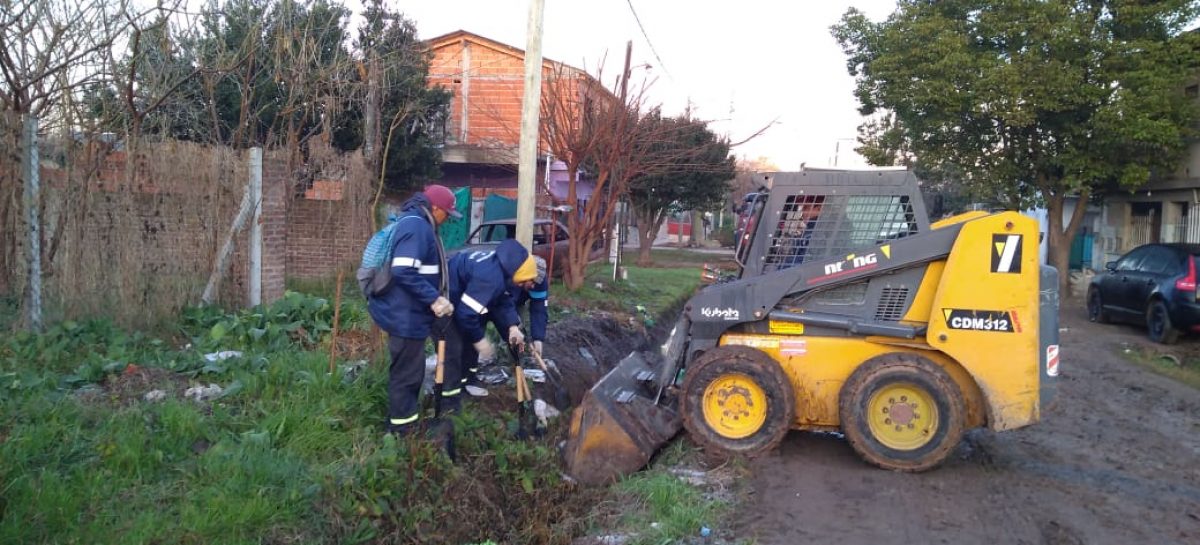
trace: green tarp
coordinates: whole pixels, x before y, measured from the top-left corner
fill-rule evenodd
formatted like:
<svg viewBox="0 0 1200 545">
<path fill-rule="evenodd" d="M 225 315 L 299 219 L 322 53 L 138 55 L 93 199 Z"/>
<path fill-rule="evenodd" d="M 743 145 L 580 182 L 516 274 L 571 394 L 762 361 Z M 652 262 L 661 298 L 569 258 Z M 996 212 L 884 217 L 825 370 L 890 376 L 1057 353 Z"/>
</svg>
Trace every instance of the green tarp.
<svg viewBox="0 0 1200 545">
<path fill-rule="evenodd" d="M 485 200 L 483 222 L 508 219 L 512 219 L 516 217 L 516 210 L 517 200 L 491 193 Z"/>
<path fill-rule="evenodd" d="M 470 230 L 471 202 L 471 192 L 469 187 L 453 189 L 456 199 L 456 208 L 463 218 L 458 219 L 449 219 L 439 227 L 438 231 L 445 249 L 449 251 L 465 245 Z"/>
</svg>

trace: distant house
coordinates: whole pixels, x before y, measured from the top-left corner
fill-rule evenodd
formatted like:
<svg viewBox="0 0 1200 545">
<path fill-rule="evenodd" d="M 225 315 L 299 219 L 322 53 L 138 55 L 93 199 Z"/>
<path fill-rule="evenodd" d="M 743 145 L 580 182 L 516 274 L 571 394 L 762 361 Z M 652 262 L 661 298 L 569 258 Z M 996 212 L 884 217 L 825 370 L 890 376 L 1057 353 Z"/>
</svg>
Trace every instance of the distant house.
<svg viewBox="0 0 1200 545">
<path fill-rule="evenodd" d="M 516 197 L 522 101 L 524 96 L 524 50 L 461 30 L 430 39 L 425 42 L 432 56 L 428 80 L 430 86 L 441 86 L 454 92 L 442 146 L 443 176 L 441 183 L 450 187 L 471 187 L 474 200 L 473 224 L 484 218 L 480 209 L 484 200 L 492 194 Z M 547 147 L 539 136 L 538 185 L 539 202 L 549 204 L 552 196 L 561 203 L 566 197 L 566 169 L 550 157 L 550 173 L 546 172 L 548 155 Z M 543 57 L 543 89 L 551 85 L 568 86 L 573 89 L 604 89 L 583 71 Z M 583 198 L 591 192 L 590 182 L 577 184 L 577 193 Z"/>
<path fill-rule="evenodd" d="M 1082 222 L 1081 228 L 1072 246 L 1070 262 L 1071 269 L 1088 268 L 1099 270 L 1107 263 L 1139 245 L 1157 242 L 1167 243 L 1174 242 L 1200 243 L 1200 140 L 1191 143 L 1181 164 L 1168 176 L 1151 181 L 1134 191 L 1108 193 L 1101 205 L 1089 204 Z M 1185 88 L 1186 95 L 1200 101 L 1200 79 Z M 1067 198 L 1064 207 L 1064 222 L 1069 220 L 1077 204 L 1077 199 Z M 1044 231 L 1046 227 L 1045 210 L 1036 210 L 1029 213 L 1038 218 Z M 1042 243 L 1043 262 L 1045 257 L 1045 239 Z"/>
<path fill-rule="evenodd" d="M 1108 194 L 1095 224 L 1096 239 L 1093 266 L 1098 268 L 1138 245 L 1156 242 L 1168 243 L 1173 242 L 1200 243 L 1200 141 L 1193 141 L 1183 161 L 1170 176 L 1153 181 L 1133 192 Z M 1186 87 L 1186 94 L 1196 100 L 1200 100 L 1200 79 Z"/>
</svg>

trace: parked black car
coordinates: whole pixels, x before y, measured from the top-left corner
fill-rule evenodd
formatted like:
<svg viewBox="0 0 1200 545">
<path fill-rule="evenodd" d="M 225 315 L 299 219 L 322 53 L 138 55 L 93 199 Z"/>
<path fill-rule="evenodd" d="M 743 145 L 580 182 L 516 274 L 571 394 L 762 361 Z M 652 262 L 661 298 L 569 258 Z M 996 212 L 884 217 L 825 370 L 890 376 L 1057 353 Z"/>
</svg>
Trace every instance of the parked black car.
<svg viewBox="0 0 1200 545">
<path fill-rule="evenodd" d="M 1166 344 L 1174 342 L 1182 332 L 1200 331 L 1200 304 L 1197 300 L 1197 261 L 1200 257 L 1200 244 L 1150 244 L 1137 247 L 1117 260 L 1106 264 L 1106 271 L 1095 276 L 1089 285 L 1087 304 L 1089 319 L 1096 322 L 1122 321 L 1146 324 L 1150 340 Z"/>
</svg>

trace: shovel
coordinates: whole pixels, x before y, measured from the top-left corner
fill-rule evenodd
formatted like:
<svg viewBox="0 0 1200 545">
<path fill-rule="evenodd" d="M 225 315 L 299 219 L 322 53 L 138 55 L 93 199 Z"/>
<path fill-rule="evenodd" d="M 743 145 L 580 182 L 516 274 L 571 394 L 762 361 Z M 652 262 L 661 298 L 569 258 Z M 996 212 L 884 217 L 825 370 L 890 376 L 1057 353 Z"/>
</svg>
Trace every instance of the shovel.
<svg viewBox="0 0 1200 545">
<path fill-rule="evenodd" d="M 545 431 L 532 408 L 532 396 L 524 372 L 520 357 L 516 348 L 510 345 L 510 351 L 514 359 L 514 374 L 516 386 L 517 410 L 517 438 L 526 439 L 533 437 L 540 437 L 544 435 Z"/>
<path fill-rule="evenodd" d="M 555 408 L 561 411 L 565 410 L 570 406 L 571 402 L 570 394 L 563 385 L 561 372 L 556 367 L 552 369 L 547 365 L 539 353 L 531 350 L 534 359 L 540 368 L 547 377 L 553 390 L 553 404 Z"/>
<path fill-rule="evenodd" d="M 456 459 L 453 422 L 443 416 L 443 397 L 444 383 L 445 349 L 444 329 L 443 334 L 439 335 L 437 343 L 437 361 L 435 371 L 435 380 L 433 390 L 434 415 L 429 425 L 428 437 L 442 448 L 453 463 Z"/>
</svg>

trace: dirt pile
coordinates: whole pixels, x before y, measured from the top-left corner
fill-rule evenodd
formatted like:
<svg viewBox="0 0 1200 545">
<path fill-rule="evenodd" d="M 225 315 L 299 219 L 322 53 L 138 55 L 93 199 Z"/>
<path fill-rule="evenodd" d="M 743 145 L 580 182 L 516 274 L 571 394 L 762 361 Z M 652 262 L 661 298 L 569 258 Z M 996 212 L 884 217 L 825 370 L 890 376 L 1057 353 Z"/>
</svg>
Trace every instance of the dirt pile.
<svg viewBox="0 0 1200 545">
<path fill-rule="evenodd" d="M 648 351 L 657 350 L 657 345 L 665 340 L 676 320 L 679 308 L 672 308 L 658 316 L 652 327 L 646 327 L 642 321 L 625 316 L 600 312 L 593 313 L 589 316 L 569 319 L 554 323 L 548 328 L 545 346 L 546 358 L 554 362 L 563 375 L 563 383 L 569 392 L 572 404 L 577 404 L 589 388 L 633 351 Z M 534 394 L 540 394 L 545 385 L 538 385 Z"/>
</svg>

